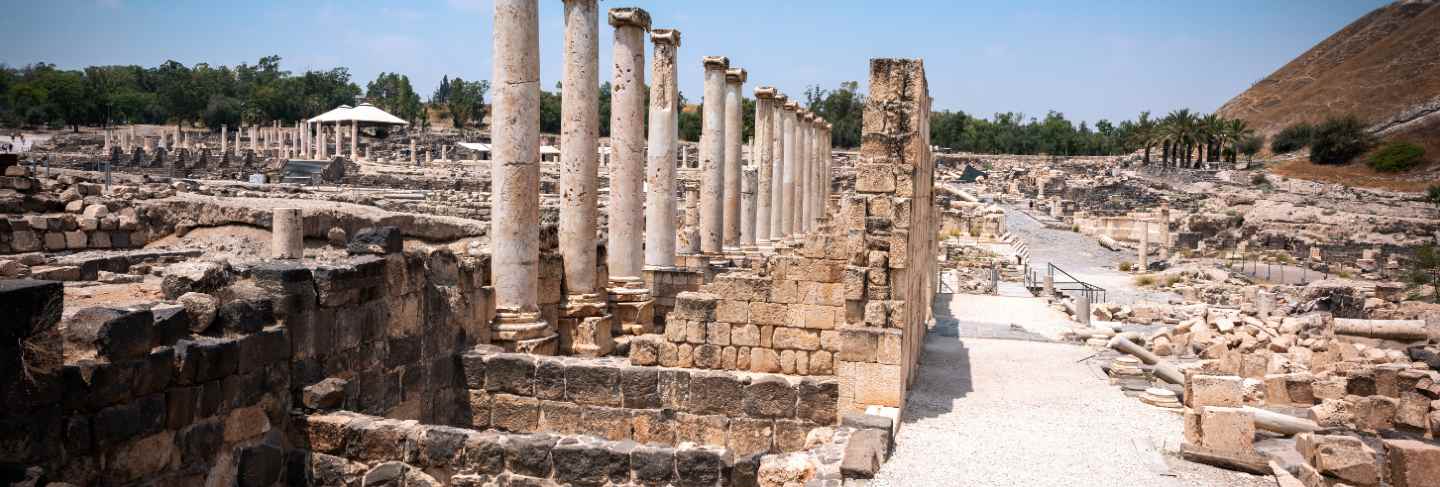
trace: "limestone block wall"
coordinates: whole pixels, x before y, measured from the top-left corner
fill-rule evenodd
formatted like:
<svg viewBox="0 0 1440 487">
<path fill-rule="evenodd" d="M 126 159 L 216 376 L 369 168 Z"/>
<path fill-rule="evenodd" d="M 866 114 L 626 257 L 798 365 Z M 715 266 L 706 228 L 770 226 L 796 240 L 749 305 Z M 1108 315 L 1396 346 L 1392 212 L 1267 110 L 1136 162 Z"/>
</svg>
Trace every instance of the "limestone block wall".
<svg viewBox="0 0 1440 487">
<path fill-rule="evenodd" d="M 458 486 L 505 485 L 548 486 L 573 485 L 597 486 L 670 485 L 733 486 L 756 485 L 759 456 L 739 457 L 722 448 L 686 444 L 679 447 L 604 440 L 591 436 L 511 433 L 473 430 L 376 417 L 344 412 L 298 416 L 289 438 L 298 448 L 291 453 L 297 468 L 289 469 L 288 485 L 399 485 Z"/>
<path fill-rule="evenodd" d="M 655 358 L 661 366 L 670 366 L 807 375 L 833 375 L 835 355 L 840 351 L 839 327 L 846 319 L 847 270 L 841 246 L 823 244 L 818 236 L 815 244 L 779 254 L 769 259 L 769 273 L 764 275 L 750 271 L 735 271 L 717 276 L 699 292 L 683 292 L 677 295 L 675 308 L 667 317 L 664 339 L 658 343 Z"/>
<path fill-rule="evenodd" d="M 931 322 L 931 306 L 935 290 L 936 233 L 940 227 L 934 206 L 934 162 L 929 143 L 930 98 L 922 60 L 876 59 L 871 61 L 870 95 L 864 112 L 861 159 L 856 168 L 855 193 L 845 200 L 840 218 L 851 248 L 850 265 L 864 269 L 862 297 L 846 304 L 864 319 L 847 321 L 841 329 L 841 349 L 836 369 L 841 383 L 841 411 L 862 410 L 869 405 L 903 407 L 905 393 L 912 379 L 924 336 Z"/>
<path fill-rule="evenodd" d="M 461 354 L 468 419 L 456 425 L 521 433 L 589 434 L 613 441 L 630 440 L 640 443 L 678 445 L 686 442 L 722 447 L 737 455 L 801 450 L 811 429 L 837 423 L 838 384 L 833 380 L 714 372 L 632 365 L 619 358 L 566 358 L 501 352 L 493 347 L 484 347 Z"/>
</svg>

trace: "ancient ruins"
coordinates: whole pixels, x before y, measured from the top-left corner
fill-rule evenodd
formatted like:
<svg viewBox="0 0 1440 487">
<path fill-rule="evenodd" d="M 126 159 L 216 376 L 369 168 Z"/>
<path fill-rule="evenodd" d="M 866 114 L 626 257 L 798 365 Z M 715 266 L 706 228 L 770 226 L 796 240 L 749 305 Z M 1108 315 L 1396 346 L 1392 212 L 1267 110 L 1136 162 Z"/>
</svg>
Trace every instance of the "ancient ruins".
<svg viewBox="0 0 1440 487">
<path fill-rule="evenodd" d="M 910 485 L 1440 486 L 1440 253 L 1440 204 L 1412 192 L 1304 179 L 1275 170 L 1287 155 L 1252 164 L 1223 146 L 1197 161 L 1143 148 L 1105 156 L 983 154 L 941 147 L 924 59 L 870 58 L 856 120 L 822 111 L 813 93 L 782 93 L 772 74 L 716 52 L 686 52 L 677 13 L 563 0 L 563 38 L 543 38 L 539 0 L 493 0 L 493 54 L 484 135 L 416 127 L 363 99 L 298 120 L 218 126 L 129 124 L 51 133 L 16 156 L 0 158 L 0 486 L 545 486 L 844 487 Z M 542 129 L 541 42 L 562 46 L 558 131 Z M 680 73 L 704 80 L 701 99 L 684 101 Z M 1418 0 L 1386 8 L 1440 15 L 1440 6 Z M 699 116 L 698 143 L 682 140 L 682 116 Z M 858 148 L 838 141 L 858 124 Z"/>
</svg>

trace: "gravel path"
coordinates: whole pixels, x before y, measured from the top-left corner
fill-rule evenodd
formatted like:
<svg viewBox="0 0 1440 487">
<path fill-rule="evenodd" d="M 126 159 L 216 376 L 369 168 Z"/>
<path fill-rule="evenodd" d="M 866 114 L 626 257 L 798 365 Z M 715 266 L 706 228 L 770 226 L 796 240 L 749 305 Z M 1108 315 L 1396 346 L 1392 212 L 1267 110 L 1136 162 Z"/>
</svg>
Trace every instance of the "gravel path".
<svg viewBox="0 0 1440 487">
<path fill-rule="evenodd" d="M 1044 269 L 1047 263 L 1053 263 L 1079 280 L 1106 288 L 1108 302 L 1130 304 L 1140 300 L 1167 302 L 1173 294 L 1166 292 L 1159 293 L 1143 291 L 1134 286 L 1134 275 L 1118 271 L 1120 261 L 1136 261 L 1136 256 L 1129 252 L 1117 252 L 1102 248 L 1094 238 L 1073 231 L 1051 229 L 1014 207 L 1006 206 L 1007 229 L 1028 244 L 1032 269 Z"/>
<path fill-rule="evenodd" d="M 932 332 L 926 339 L 917 382 L 910 392 L 895 452 L 871 485 L 884 486 L 1026 486 L 1049 485 L 1094 486 L 1247 486 L 1274 485 L 1272 480 L 1184 462 L 1160 453 L 1175 449 L 1182 436 L 1182 418 L 1175 413 L 1158 410 L 1128 397 L 1108 382 L 1096 366 L 1081 362 L 1094 352 L 1082 346 L 1035 341 L 958 338 Z M 949 303 L 937 303 L 962 316 L 980 302 L 968 295 L 955 295 Z M 1040 299 L 1006 303 L 1014 308 L 1045 307 Z M 1020 310 L 1027 315 L 1044 314 L 1037 310 Z"/>
</svg>

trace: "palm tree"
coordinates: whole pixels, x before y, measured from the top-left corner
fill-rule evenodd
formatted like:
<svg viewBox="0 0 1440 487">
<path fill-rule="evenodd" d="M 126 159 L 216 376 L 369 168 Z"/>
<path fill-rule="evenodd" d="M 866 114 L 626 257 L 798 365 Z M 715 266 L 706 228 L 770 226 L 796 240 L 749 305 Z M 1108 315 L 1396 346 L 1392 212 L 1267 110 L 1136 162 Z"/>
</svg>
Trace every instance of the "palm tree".
<svg viewBox="0 0 1440 487">
<path fill-rule="evenodd" d="M 1150 119 L 1150 111 L 1142 111 L 1131 133 L 1131 142 L 1144 148 L 1144 156 L 1143 163 L 1147 166 L 1150 162 L 1150 156 L 1152 147 L 1159 141 L 1159 136 L 1156 122 Z"/>
<path fill-rule="evenodd" d="M 1197 138 L 1196 115 L 1188 109 L 1181 109 L 1171 112 L 1167 117 L 1168 130 L 1166 130 L 1169 141 L 1168 143 L 1172 145 L 1171 154 L 1175 159 L 1177 166 L 1182 162 L 1188 165 L 1191 161 L 1191 151 Z M 1174 153 L 1179 150 L 1183 150 L 1183 157 Z"/>
<path fill-rule="evenodd" d="M 1225 132 L 1232 146 L 1232 151 L 1230 161 L 1232 163 L 1236 162 L 1238 156 L 1240 143 L 1247 138 L 1253 136 L 1255 131 L 1250 127 L 1246 121 L 1239 119 L 1230 119 L 1225 125 Z"/>
<path fill-rule="evenodd" d="M 1218 147 L 1223 145 L 1224 129 L 1225 120 L 1213 113 L 1204 116 L 1199 121 L 1200 129 L 1202 136 L 1204 150 L 1203 154 L 1197 162 L 1213 162 L 1218 161 Z"/>
</svg>

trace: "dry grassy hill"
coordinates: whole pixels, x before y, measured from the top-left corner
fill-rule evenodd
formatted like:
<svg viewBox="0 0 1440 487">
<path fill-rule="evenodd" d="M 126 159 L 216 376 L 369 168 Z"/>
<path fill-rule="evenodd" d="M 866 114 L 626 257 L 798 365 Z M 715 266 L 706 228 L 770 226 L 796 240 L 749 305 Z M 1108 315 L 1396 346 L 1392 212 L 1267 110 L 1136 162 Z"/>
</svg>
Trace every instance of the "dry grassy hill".
<svg viewBox="0 0 1440 487">
<path fill-rule="evenodd" d="M 1376 9 L 1337 32 L 1226 103 L 1217 112 L 1224 116 L 1245 119 L 1262 134 L 1269 136 L 1296 122 L 1318 122 L 1331 115 L 1355 114 L 1385 137 L 1409 140 L 1426 146 L 1428 160 L 1440 159 L 1440 0 L 1404 0 Z"/>
</svg>

